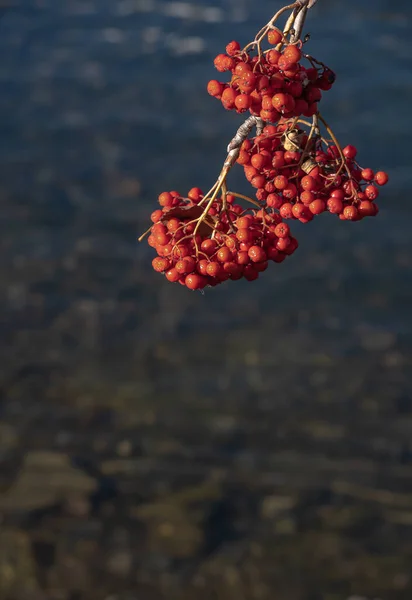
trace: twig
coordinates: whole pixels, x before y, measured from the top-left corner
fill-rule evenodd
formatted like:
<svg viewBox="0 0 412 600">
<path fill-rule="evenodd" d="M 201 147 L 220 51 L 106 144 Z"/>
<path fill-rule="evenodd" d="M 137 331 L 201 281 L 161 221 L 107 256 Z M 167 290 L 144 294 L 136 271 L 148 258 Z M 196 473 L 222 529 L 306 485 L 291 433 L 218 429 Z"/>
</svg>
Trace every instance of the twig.
<svg viewBox="0 0 412 600">
<path fill-rule="evenodd" d="M 293 31 L 290 40 L 291 43 L 297 43 L 301 36 L 303 27 L 307 13 L 307 10 L 311 8 L 315 5 L 318 0 L 297 0 L 300 5 L 301 5 L 296 14 L 296 16 L 292 27 Z"/>
</svg>

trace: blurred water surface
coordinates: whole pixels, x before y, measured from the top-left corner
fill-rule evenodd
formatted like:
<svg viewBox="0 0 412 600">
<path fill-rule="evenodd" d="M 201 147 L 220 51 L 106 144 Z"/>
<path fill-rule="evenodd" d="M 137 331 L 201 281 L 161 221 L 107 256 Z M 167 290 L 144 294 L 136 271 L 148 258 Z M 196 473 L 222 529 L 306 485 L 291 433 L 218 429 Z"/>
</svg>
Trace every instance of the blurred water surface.
<svg viewBox="0 0 412 600">
<path fill-rule="evenodd" d="M 0 23 L 0 97 L 1 301 L 0 508 L 4 524 L 0 546 L 0 598 L 132 598 L 143 589 L 148 598 L 190 597 L 249 598 L 343 600 L 352 595 L 404 600 L 411 598 L 412 456 L 412 251 L 410 194 L 412 73 L 411 2 L 320 0 L 308 18 L 311 53 L 337 70 L 336 88 L 324 95 L 323 112 L 343 143 L 355 143 L 364 165 L 389 171 L 391 183 L 382 193 L 380 217 L 351 225 L 328 216 L 296 229 L 301 249 L 285 264 L 271 267 L 257 283 L 235 282 L 199 295 L 167 283 L 150 269 L 151 250 L 136 241 L 161 190 L 212 186 L 225 156 L 224 149 L 242 120 L 205 93 L 206 82 L 215 75 L 212 58 L 233 38 L 245 44 L 280 6 L 274 1 L 220 0 L 188 2 L 152 0 L 20 0 L 4 10 Z M 36 463 L 69 469 L 62 456 L 70 457 L 69 490 L 47 474 L 41 486 Z M 238 170 L 231 175 L 232 186 L 247 190 Z M 92 495 L 81 473 L 97 485 Z"/>
</svg>

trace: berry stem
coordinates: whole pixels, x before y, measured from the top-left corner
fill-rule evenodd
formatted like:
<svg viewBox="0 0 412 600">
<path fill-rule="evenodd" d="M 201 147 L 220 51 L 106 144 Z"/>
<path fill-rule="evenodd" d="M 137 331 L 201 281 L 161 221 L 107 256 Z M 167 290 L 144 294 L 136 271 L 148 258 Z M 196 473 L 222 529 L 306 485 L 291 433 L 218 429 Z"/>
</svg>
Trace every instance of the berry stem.
<svg viewBox="0 0 412 600">
<path fill-rule="evenodd" d="M 260 45 L 262 41 L 267 34 L 269 30 L 274 28 L 274 25 L 277 20 L 283 13 L 288 11 L 293 10 L 297 7 L 300 6 L 300 2 L 293 2 L 295 3 L 286 6 L 277 11 L 277 12 L 263 28 L 256 34 L 255 39 L 244 47 L 243 52 L 246 52 L 250 47 L 257 46 L 259 57 L 261 54 L 261 49 Z"/>
<path fill-rule="evenodd" d="M 339 142 L 337 138 L 328 124 L 319 112 L 318 114 L 318 118 L 323 124 L 326 130 L 332 139 L 340 155 L 341 163 L 335 175 L 335 179 L 339 175 L 344 166 L 347 172 L 348 176 L 351 181 L 352 177 L 351 173 L 346 164 L 346 160 Z M 330 187 L 333 183 L 333 179 L 326 187 Z"/>
<path fill-rule="evenodd" d="M 151 226 L 142 234 L 137 239 L 138 242 L 140 242 L 150 233 L 153 224 L 151 224 Z"/>
<path fill-rule="evenodd" d="M 303 27 L 306 17 L 308 9 L 312 7 L 316 2 L 318 0 L 301 0 L 297 3 L 301 6 L 300 7 L 294 19 L 292 28 L 293 32 L 290 38 L 290 43 L 294 44 L 298 42 L 301 36 L 302 31 Z"/>
<path fill-rule="evenodd" d="M 242 199 L 254 205 L 260 209 L 262 207 L 261 206 L 258 202 L 247 196 L 236 192 L 230 191 L 227 192 L 227 193 L 237 198 Z"/>
</svg>

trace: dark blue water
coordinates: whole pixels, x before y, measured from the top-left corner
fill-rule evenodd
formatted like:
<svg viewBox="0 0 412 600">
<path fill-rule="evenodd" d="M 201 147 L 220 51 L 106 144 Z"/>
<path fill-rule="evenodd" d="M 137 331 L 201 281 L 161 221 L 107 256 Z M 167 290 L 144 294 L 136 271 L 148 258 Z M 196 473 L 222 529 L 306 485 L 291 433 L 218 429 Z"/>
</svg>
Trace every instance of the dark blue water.
<svg viewBox="0 0 412 600">
<path fill-rule="evenodd" d="M 77 435 L 78 420 L 87 410 L 114 410 L 119 437 L 145 422 L 147 439 L 177 439 L 177 459 L 158 453 L 153 473 L 173 487 L 187 471 L 202 479 L 213 469 L 221 469 L 228 482 L 247 479 L 246 488 L 269 481 L 276 493 L 282 493 L 284 482 L 305 494 L 309 488 L 342 490 L 342 481 L 400 493 L 412 480 L 412 366 L 412 241 L 410 220 L 412 64 L 412 6 L 410 2 L 319 0 L 306 22 L 311 54 L 330 65 L 339 75 L 333 90 L 323 95 L 323 113 L 343 144 L 356 144 L 362 165 L 390 172 L 390 184 L 381 193 L 379 217 L 352 224 L 327 216 L 297 229 L 301 249 L 286 264 L 273 266 L 257 283 L 233 282 L 200 295 L 167 283 L 150 269 L 151 249 L 135 240 L 145 227 L 159 191 L 212 186 L 220 169 L 227 144 L 242 121 L 205 93 L 206 82 L 215 76 L 212 59 L 233 38 L 245 45 L 278 7 L 276 2 L 236 0 L 181 2 L 152 0 L 16 1 L 0 19 L 0 159 L 2 319 L 1 376 L 4 393 L 0 417 L 17 431 L 24 422 L 25 447 L 62 448 L 69 453 L 87 452 L 101 458 L 93 443 L 93 424 Z M 395 540 L 394 507 L 383 507 L 382 516 Z M 373 582 L 350 592 L 366 591 L 392 598 Z M 247 189 L 235 168 L 230 186 Z M 403 562 L 406 549 L 387 550 Z M 402 507 L 412 515 L 412 502 Z M 360 538 L 357 547 L 368 554 Z M 35 386 L 26 374 L 34 372 Z"/>
</svg>

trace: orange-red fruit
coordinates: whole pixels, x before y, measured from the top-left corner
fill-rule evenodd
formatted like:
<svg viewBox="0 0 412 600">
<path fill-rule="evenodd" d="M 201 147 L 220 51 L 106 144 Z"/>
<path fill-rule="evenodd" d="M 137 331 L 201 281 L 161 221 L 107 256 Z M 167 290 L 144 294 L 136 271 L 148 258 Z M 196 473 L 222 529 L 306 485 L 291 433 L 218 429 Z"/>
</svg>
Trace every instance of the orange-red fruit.
<svg viewBox="0 0 412 600">
<path fill-rule="evenodd" d="M 222 83 L 216 80 L 210 80 L 207 85 L 207 91 L 211 96 L 215 97 L 220 98 L 225 88 L 225 84 Z"/>
<path fill-rule="evenodd" d="M 221 101 L 223 105 L 227 110 L 232 110 L 235 106 L 235 102 L 237 95 L 236 91 L 232 88 L 229 87 L 224 90 L 221 97 Z"/>
<path fill-rule="evenodd" d="M 169 282 L 176 282 L 179 280 L 180 276 L 180 275 L 175 268 L 172 268 L 167 271 L 166 270 L 165 276 Z"/>
<path fill-rule="evenodd" d="M 375 182 L 379 185 L 384 185 L 388 182 L 389 178 L 388 174 L 386 172 L 382 171 L 378 171 L 375 175 Z"/>
<path fill-rule="evenodd" d="M 224 246 L 217 251 L 217 257 L 218 261 L 222 262 L 222 263 L 230 261 L 232 257 L 232 253 L 228 247 Z"/>
<path fill-rule="evenodd" d="M 259 277 L 259 273 L 255 268 L 254 266 L 250 265 L 246 265 L 244 268 L 243 274 L 246 280 L 251 281 L 255 280 Z"/>
<path fill-rule="evenodd" d="M 201 244 L 201 251 L 205 253 L 206 255 L 210 256 L 215 253 L 217 246 L 217 242 L 216 244 L 215 240 L 209 239 L 205 239 Z"/>
<path fill-rule="evenodd" d="M 343 215 L 346 220 L 352 220 L 350 221 L 356 220 L 359 218 L 359 214 L 357 209 L 355 206 L 349 205 L 351 206 L 346 206 L 343 211 Z"/>
<path fill-rule="evenodd" d="M 290 228 L 288 224 L 286 223 L 281 222 L 275 227 L 274 231 L 275 235 L 279 238 L 285 238 L 289 236 L 290 232 Z"/>
<path fill-rule="evenodd" d="M 159 272 L 163 272 L 170 268 L 170 264 L 169 262 L 166 258 L 156 257 L 152 260 L 152 265 L 155 271 Z"/>
<path fill-rule="evenodd" d="M 361 216 L 375 216 L 376 212 L 377 212 L 375 208 L 376 206 L 375 204 L 368 200 L 363 200 L 358 206 L 358 211 Z"/>
<path fill-rule="evenodd" d="M 274 95 L 272 99 L 272 103 L 274 108 L 279 112 L 283 114 L 284 113 L 292 112 L 295 107 L 295 100 L 292 95 L 280 92 Z"/>
<path fill-rule="evenodd" d="M 298 63 L 302 56 L 301 50 L 295 45 L 291 44 L 286 46 L 282 53 L 285 58 L 291 63 Z"/>
<path fill-rule="evenodd" d="M 221 264 L 220 264 L 216 261 L 212 261 L 207 265 L 206 272 L 209 276 L 214 277 L 218 277 L 221 272 L 222 268 Z"/>
<path fill-rule="evenodd" d="M 235 56 L 240 50 L 240 46 L 239 42 L 235 41 L 231 41 L 231 42 L 227 44 L 226 49 L 226 53 L 230 56 Z"/>
<path fill-rule="evenodd" d="M 283 37 L 283 35 L 280 30 L 279 30 L 275 28 L 270 30 L 267 35 L 267 39 L 269 44 L 273 45 L 277 45 L 278 44 L 282 41 Z"/>
<path fill-rule="evenodd" d="M 309 210 L 310 210 L 312 214 L 316 215 L 320 214 L 326 210 L 326 204 L 324 200 L 320 198 L 318 198 L 309 204 Z"/>
<path fill-rule="evenodd" d="M 265 261 L 267 257 L 265 252 L 260 246 L 254 245 L 250 249 L 249 248 L 248 255 L 252 262 L 257 263 Z"/>
<path fill-rule="evenodd" d="M 184 281 L 185 285 L 190 289 L 195 290 L 204 288 L 207 284 L 207 279 L 201 275 L 195 273 L 187 275 Z"/>
<path fill-rule="evenodd" d="M 151 220 L 154 224 L 155 223 L 159 222 L 162 218 L 164 214 L 162 210 L 160 209 L 156 209 L 158 210 L 153 211 L 151 215 Z"/>
<path fill-rule="evenodd" d="M 201 189 L 198 187 L 194 187 L 189 190 L 188 194 L 188 198 L 192 200 L 192 201 L 196 203 L 200 201 L 203 197 L 203 193 Z"/>
<path fill-rule="evenodd" d="M 244 112 L 249 109 L 252 105 L 252 99 L 250 95 L 248 94 L 239 94 L 235 99 L 235 106 L 237 110 L 241 113 Z"/>
<path fill-rule="evenodd" d="M 327 200 L 327 208 L 331 214 L 341 214 L 343 210 L 343 203 L 341 199 L 339 198 L 332 197 Z"/>
<path fill-rule="evenodd" d="M 170 192 L 162 192 L 158 197 L 158 201 L 160 205 L 164 207 L 171 206 L 172 206 L 173 201 L 174 199 Z"/>
</svg>

